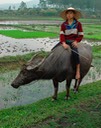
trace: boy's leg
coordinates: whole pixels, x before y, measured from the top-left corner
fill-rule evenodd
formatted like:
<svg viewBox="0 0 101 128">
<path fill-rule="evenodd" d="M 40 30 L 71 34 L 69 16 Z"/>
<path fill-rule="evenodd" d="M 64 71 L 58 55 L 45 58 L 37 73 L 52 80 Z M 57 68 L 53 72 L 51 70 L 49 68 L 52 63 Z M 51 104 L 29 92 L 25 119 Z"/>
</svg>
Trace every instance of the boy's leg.
<svg viewBox="0 0 101 128">
<path fill-rule="evenodd" d="M 78 53 L 78 49 L 73 47 L 70 47 L 73 49 L 72 54 L 73 57 L 76 64 L 76 74 L 75 78 L 78 79 L 80 79 L 80 62 Z M 76 52 L 73 52 L 74 51 Z"/>
<path fill-rule="evenodd" d="M 75 78 L 78 79 L 80 79 L 80 64 L 77 64 L 76 67 L 76 74 Z"/>
</svg>

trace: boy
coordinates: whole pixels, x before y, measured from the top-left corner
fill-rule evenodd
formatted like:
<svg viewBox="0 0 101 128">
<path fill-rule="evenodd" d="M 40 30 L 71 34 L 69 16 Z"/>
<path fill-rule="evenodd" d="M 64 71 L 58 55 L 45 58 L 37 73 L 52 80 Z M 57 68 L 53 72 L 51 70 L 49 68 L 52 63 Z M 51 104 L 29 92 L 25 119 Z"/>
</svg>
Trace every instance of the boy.
<svg viewBox="0 0 101 128">
<path fill-rule="evenodd" d="M 72 55 L 75 61 L 76 65 L 76 74 L 75 78 L 78 79 L 80 79 L 80 62 L 78 52 L 78 43 L 82 40 L 83 36 L 83 32 L 82 25 L 78 20 L 80 18 L 81 14 L 80 12 L 75 9 L 71 7 L 69 8 L 66 10 L 65 10 L 61 13 L 61 17 L 66 21 L 64 22 L 63 22 L 61 26 L 60 37 L 60 42 L 65 49 L 68 49 L 69 47 L 70 46 L 72 50 Z"/>
</svg>

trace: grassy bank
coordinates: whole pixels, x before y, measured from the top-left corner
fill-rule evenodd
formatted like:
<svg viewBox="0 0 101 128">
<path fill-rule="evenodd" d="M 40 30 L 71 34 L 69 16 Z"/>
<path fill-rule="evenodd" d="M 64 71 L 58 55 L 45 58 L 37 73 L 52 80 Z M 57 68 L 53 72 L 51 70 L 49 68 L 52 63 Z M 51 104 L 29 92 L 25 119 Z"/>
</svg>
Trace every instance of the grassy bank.
<svg viewBox="0 0 101 128">
<path fill-rule="evenodd" d="M 101 126 L 100 119 L 101 121 L 101 81 L 99 81 L 80 87 L 79 94 L 74 94 L 71 90 L 71 99 L 67 101 L 64 100 L 65 92 L 60 93 L 58 97 L 58 100 L 54 102 L 51 102 L 51 98 L 47 98 L 43 100 L 37 102 L 30 105 L 28 105 L 20 107 L 15 107 L 11 109 L 7 109 L 3 110 L 0 111 L 0 127 L 3 128 L 54 128 L 59 127 L 59 128 L 63 127 L 76 128 L 100 128 Z"/>
<path fill-rule="evenodd" d="M 0 58 L 0 73 L 9 71 L 10 70 L 14 70 L 20 67 L 24 64 L 29 60 L 30 60 L 33 55 L 38 54 L 38 56 L 40 56 L 44 57 L 48 55 L 49 53 L 50 52 L 41 51 L 39 52 L 33 52 L 28 54 L 22 55 L 12 56 L 8 56 Z M 93 54 L 93 58 L 101 58 L 101 46 L 93 46 L 92 48 Z"/>
<path fill-rule="evenodd" d="M 27 54 L 24 55 L 10 56 L 1 57 L 0 60 L 0 73 L 6 72 L 10 70 L 17 70 L 15 69 L 19 68 L 29 60 L 33 57 L 32 56 L 36 55 L 37 54 L 39 55 L 37 56 L 42 56 L 43 57 L 47 56 L 49 53 L 50 52 L 40 51 L 38 52 L 34 52 Z"/>
</svg>

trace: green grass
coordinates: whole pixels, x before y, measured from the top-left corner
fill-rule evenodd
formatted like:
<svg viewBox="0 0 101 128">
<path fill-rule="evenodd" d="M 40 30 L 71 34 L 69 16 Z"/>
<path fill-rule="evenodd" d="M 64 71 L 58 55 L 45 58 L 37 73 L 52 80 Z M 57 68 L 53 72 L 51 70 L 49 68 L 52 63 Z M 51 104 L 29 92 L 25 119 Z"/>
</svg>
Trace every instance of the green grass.
<svg viewBox="0 0 101 128">
<path fill-rule="evenodd" d="M 94 46 L 92 47 L 93 57 L 95 58 L 99 58 L 100 60 L 101 56 L 101 45 L 99 46 Z"/>
<path fill-rule="evenodd" d="M 57 16 L 58 17 L 52 16 L 1 16 L 0 14 L 0 19 L 3 20 L 26 20 L 24 21 L 29 20 L 62 20 L 62 18 Z"/>
<path fill-rule="evenodd" d="M 57 16 L 15 16 L 17 15 L 13 16 L 6 16 L 0 15 L 0 19 L 3 20 L 53 20 L 51 21 L 57 20 L 62 21 L 63 20 L 59 15 Z M 79 20 L 82 22 L 85 23 L 101 23 L 101 19 L 87 18 L 83 18 Z"/>
<path fill-rule="evenodd" d="M 27 32 L 20 30 L 0 30 L 0 34 L 11 37 L 16 38 L 38 38 L 51 37 L 57 37 L 57 34 L 48 32 L 38 31 L 32 31 L 34 32 L 28 31 L 30 32 L 26 31 Z"/>
<path fill-rule="evenodd" d="M 18 24 L 20 25 L 6 25 L 7 28 L 7 26 L 9 27 L 13 27 L 17 29 L 23 29 L 28 31 L 16 30 L 0 30 L 0 34 L 11 37 L 16 38 L 34 38 L 49 37 L 53 38 L 55 37 L 59 37 L 60 26 L 58 24 L 56 25 L 22 25 Z M 97 40 L 101 41 L 101 25 L 99 24 L 100 25 L 92 24 L 83 24 L 82 27 L 83 25 L 84 34 L 84 38 L 87 39 L 93 40 Z M 0 25 L 2 27 L 6 26 L 4 25 Z"/>
<path fill-rule="evenodd" d="M 64 109 L 66 111 L 63 111 L 58 114 L 54 116 L 48 117 L 50 118 L 44 119 L 46 120 L 36 125 L 34 128 L 49 128 L 53 127 L 54 128 L 56 127 L 63 128 L 61 127 L 66 128 L 100 128 L 101 126 L 100 122 L 101 118 L 101 111 L 100 106 L 101 108 L 101 103 L 99 103 L 100 101 L 101 95 L 94 97 L 87 100 L 81 101 L 81 103 L 75 104 L 72 108 Z M 34 127 L 29 127 L 32 128 Z M 68 106 L 70 107 L 72 106 Z"/>
<path fill-rule="evenodd" d="M 49 38 L 59 37 L 60 26 L 58 25 L 10 25 L 10 27 L 14 27 L 14 28 L 27 30 L 28 31 L 16 30 L 0 30 L 0 34 L 11 37 L 16 38 L 36 38 L 51 37 Z M 95 25 L 97 24 L 89 25 L 83 24 L 84 36 L 85 39 L 95 40 L 99 40 L 100 42 L 101 38 L 101 25 Z"/>
<path fill-rule="evenodd" d="M 85 23 L 101 23 L 101 19 L 96 19 L 92 18 L 94 19 L 90 18 L 84 18 L 80 19 L 80 22 Z"/>
<path fill-rule="evenodd" d="M 97 25 L 96 24 L 92 25 L 83 25 L 84 32 L 85 36 L 83 36 L 87 39 L 97 40 L 101 40 L 101 25 Z"/>
<path fill-rule="evenodd" d="M 37 54 L 39 55 L 37 56 L 42 56 L 43 57 L 47 56 L 49 52 L 41 51 L 37 51 L 39 52 L 34 52 L 22 55 L 13 56 L 9 56 L 1 57 L 0 60 L 1 63 L 16 62 L 21 61 L 25 61 L 25 62 L 29 60 L 30 58 L 31 60 L 31 57 Z"/>
<path fill-rule="evenodd" d="M 5 109 L 0 111 L 0 127 L 3 128 L 36 128 L 40 127 L 41 128 L 54 128 L 59 127 L 59 128 L 63 127 L 76 128 L 100 128 L 101 124 L 100 122 L 101 120 L 101 81 L 99 81 L 80 87 L 79 94 L 74 94 L 71 90 L 71 99 L 67 101 L 65 99 L 64 101 L 65 93 L 65 92 L 60 93 L 58 96 L 58 100 L 54 102 L 51 102 L 51 98 L 47 98 L 43 100 L 37 102 L 30 105 L 22 106 L 18 107 L 14 107 L 10 109 Z"/>
</svg>

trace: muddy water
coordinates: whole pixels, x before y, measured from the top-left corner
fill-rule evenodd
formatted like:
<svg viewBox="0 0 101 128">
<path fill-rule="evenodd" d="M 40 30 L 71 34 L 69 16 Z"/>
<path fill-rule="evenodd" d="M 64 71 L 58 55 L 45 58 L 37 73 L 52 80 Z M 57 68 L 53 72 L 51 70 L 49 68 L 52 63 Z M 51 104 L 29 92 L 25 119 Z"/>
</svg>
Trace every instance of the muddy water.
<svg viewBox="0 0 101 128">
<path fill-rule="evenodd" d="M 57 39 L 44 38 L 28 39 L 16 39 L 0 35 L 0 57 L 6 56 L 9 55 L 13 56 L 18 55 L 20 55 L 28 53 L 35 51 L 39 51 L 42 50 L 46 51 L 50 51 L 53 46 L 59 42 L 59 40 Z"/>
<path fill-rule="evenodd" d="M 33 82 L 25 86 L 20 87 L 19 89 L 15 89 L 10 86 L 12 85 L 10 85 L 14 78 L 15 78 L 19 71 L 18 70 L 16 71 L 11 71 L 7 73 L 1 74 L 0 75 L 0 109 L 9 108 L 9 107 L 23 105 L 32 103 L 37 101 L 41 99 L 43 99 L 47 97 L 52 96 L 53 92 L 53 88 L 52 81 L 50 80 L 41 80 L 35 83 Z M 101 64 L 101 60 L 96 60 L 98 59 L 94 60 L 93 64 L 95 67 L 90 69 L 89 73 L 87 75 L 84 79 L 81 85 L 84 84 L 98 80 L 101 80 L 101 67 L 100 69 Z M 60 82 L 59 91 L 60 92 L 62 91 L 65 90 L 65 81 L 61 83 Z M 72 83 L 73 86 L 74 82 L 74 80 Z"/>
</svg>

